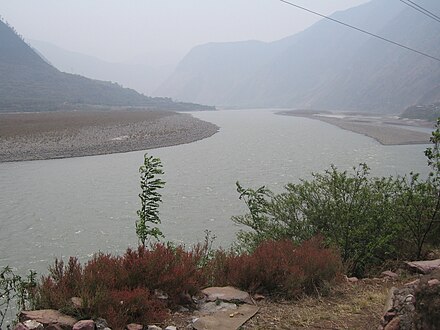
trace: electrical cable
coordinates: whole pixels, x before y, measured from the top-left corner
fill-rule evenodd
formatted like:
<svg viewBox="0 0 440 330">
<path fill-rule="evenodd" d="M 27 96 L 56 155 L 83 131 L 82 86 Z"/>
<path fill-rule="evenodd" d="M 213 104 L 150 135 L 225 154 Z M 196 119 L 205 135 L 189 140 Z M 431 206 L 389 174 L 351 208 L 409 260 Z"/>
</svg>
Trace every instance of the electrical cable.
<svg viewBox="0 0 440 330">
<path fill-rule="evenodd" d="M 347 27 L 376 38 L 394 45 L 403 48 L 407 50 L 418 54 L 434 60 L 440 62 L 440 58 L 425 53 L 399 43 L 378 35 L 355 26 L 325 15 L 293 3 L 286 0 L 277 0 L 279 1 L 302 10 L 313 14 Z"/>
<path fill-rule="evenodd" d="M 410 0 L 400 0 L 400 2 L 401 2 L 427 16 L 434 20 L 435 20 L 438 22 L 440 22 L 440 17 Z"/>
</svg>

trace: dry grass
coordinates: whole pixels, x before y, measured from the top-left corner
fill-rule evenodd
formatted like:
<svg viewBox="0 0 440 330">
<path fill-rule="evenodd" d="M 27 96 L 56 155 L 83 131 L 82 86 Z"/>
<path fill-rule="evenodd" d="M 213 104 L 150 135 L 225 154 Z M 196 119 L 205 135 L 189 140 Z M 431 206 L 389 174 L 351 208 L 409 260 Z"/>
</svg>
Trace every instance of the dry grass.
<svg viewBox="0 0 440 330">
<path fill-rule="evenodd" d="M 388 292 L 392 286 L 399 286 L 408 281 L 408 278 L 397 281 L 382 279 L 366 279 L 353 284 L 344 282 L 332 288 L 326 296 L 305 297 L 296 301 L 282 301 L 269 298 L 257 303 L 261 308 L 258 313 L 240 329 L 245 330 L 255 329 L 259 330 L 276 329 L 326 329 L 330 330 L 335 329 L 366 330 L 377 329 L 379 326 Z M 165 324 L 174 324 L 179 328 L 184 328 L 191 323 L 192 313 L 176 313 Z"/>
<path fill-rule="evenodd" d="M 341 284 L 332 289 L 330 293 L 326 296 L 316 297 L 307 297 L 295 302 L 275 302 L 267 301 L 262 304 L 261 309 L 258 315 L 246 323 L 243 329 L 375 329 L 379 325 L 388 291 L 393 284 L 391 281 L 379 280 L 370 280 L 360 281 L 354 284 Z"/>
</svg>

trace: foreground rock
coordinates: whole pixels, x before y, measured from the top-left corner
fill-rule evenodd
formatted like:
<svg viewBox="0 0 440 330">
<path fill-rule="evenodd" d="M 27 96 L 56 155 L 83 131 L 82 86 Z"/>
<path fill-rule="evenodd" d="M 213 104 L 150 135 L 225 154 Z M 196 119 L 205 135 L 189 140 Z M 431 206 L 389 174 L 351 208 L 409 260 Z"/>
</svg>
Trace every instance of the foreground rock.
<svg viewBox="0 0 440 330">
<path fill-rule="evenodd" d="M 206 295 L 206 300 L 210 302 L 220 300 L 230 302 L 235 302 L 253 304 L 251 297 L 248 293 L 235 288 L 230 286 L 225 287 L 210 287 L 203 290 L 202 291 L 203 294 Z"/>
<path fill-rule="evenodd" d="M 411 269 L 416 272 L 424 274 L 428 274 L 437 269 L 440 269 L 440 259 L 435 259 L 437 260 L 416 261 L 410 262 L 406 262 L 406 265 Z"/>
<path fill-rule="evenodd" d="M 49 326 L 54 326 L 52 327 L 57 328 L 68 330 L 72 329 L 76 322 L 78 321 L 72 317 L 63 314 L 58 311 L 54 310 L 38 310 L 34 311 L 24 311 L 20 313 L 19 318 L 20 322 L 24 322 L 30 320 L 32 320 L 40 323 L 46 328 Z"/>
<path fill-rule="evenodd" d="M 73 329 L 74 330 L 95 330 L 95 322 L 92 320 L 81 320 L 74 324 Z"/>
<path fill-rule="evenodd" d="M 259 309 L 257 306 L 246 304 L 244 304 L 239 306 L 235 309 L 233 311 L 229 310 L 219 311 L 212 314 L 204 315 L 194 321 L 193 328 L 197 330 L 212 330 L 216 329 L 231 330 L 239 329 L 242 325 L 257 313 Z"/>
<path fill-rule="evenodd" d="M 433 330 L 440 329 L 440 269 L 434 269 L 419 279 L 413 281 L 408 283 L 401 289 L 391 288 L 387 302 L 385 306 L 384 315 L 381 321 L 383 330 L 411 330 L 415 329 L 426 330 Z M 421 264 L 426 266 L 426 262 Z M 426 268 L 424 271 L 428 271 Z"/>
<path fill-rule="evenodd" d="M 202 292 L 205 296 L 198 302 L 198 309 L 197 316 L 194 320 L 192 327 L 197 330 L 213 330 L 217 329 L 230 330 L 234 330 L 239 328 L 247 321 L 255 315 L 258 311 L 259 307 L 254 305 L 252 299 L 248 293 L 237 289 L 229 286 L 227 287 L 212 287 L 202 290 Z"/>
</svg>

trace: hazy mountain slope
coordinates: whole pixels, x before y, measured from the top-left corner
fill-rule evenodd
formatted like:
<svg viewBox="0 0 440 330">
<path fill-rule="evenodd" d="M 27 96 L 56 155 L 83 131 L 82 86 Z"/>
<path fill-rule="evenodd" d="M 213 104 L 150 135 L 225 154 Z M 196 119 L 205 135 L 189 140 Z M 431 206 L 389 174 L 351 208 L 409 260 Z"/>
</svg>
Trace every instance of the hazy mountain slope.
<svg viewBox="0 0 440 330">
<path fill-rule="evenodd" d="M 400 111 L 407 106 L 416 102 L 438 85 L 438 63 L 423 58 L 323 19 L 308 29 L 291 37 L 272 43 L 260 43 L 258 51 L 251 49 L 248 42 L 199 46 L 191 51 L 161 88 L 162 93 L 183 100 L 214 103 L 218 105 L 237 106 L 261 106 L 302 107 L 347 110 L 382 111 Z M 375 0 L 369 3 L 332 15 L 338 19 L 419 49 L 440 56 L 440 24 L 405 6 L 398 1 L 386 0 Z M 440 13 L 439 4 L 431 0 L 426 2 L 426 6 Z M 234 57 L 222 55 L 226 48 Z"/>
<path fill-rule="evenodd" d="M 350 63 L 339 71 L 334 80 L 323 86 L 321 90 L 315 90 L 310 102 L 316 107 L 325 107 L 331 109 L 358 110 L 388 112 L 401 112 L 410 105 L 418 103 L 424 99 L 430 103 L 440 100 L 433 89 L 440 84 L 440 63 L 382 42 L 378 40 L 369 38 L 366 42 L 354 52 L 354 56 Z M 382 28 L 378 33 L 383 36 L 440 58 L 440 24 L 409 8 L 401 13 Z M 425 6 L 440 13 L 440 2 L 427 1 Z"/>
<path fill-rule="evenodd" d="M 95 57 L 75 52 L 69 51 L 52 44 L 46 42 L 35 40 L 30 40 L 31 46 L 41 54 L 54 66 L 61 71 L 74 74 L 78 74 L 95 79 L 118 82 L 126 87 L 132 88 L 142 93 L 151 94 L 168 75 L 172 73 L 173 67 L 166 65 L 159 65 L 154 67 L 143 64 L 110 63 Z"/>
<path fill-rule="evenodd" d="M 66 104 L 81 104 L 115 106 L 146 106 L 174 110 L 187 109 L 190 105 L 173 103 L 170 99 L 147 97 L 133 90 L 123 88 L 117 84 L 89 79 L 80 76 L 60 72 L 45 61 L 35 52 L 7 25 L 0 21 L 0 112 L 17 111 L 33 111 L 56 110 L 66 106 Z M 201 107 L 194 105 L 194 109 Z"/>
<path fill-rule="evenodd" d="M 219 103 L 223 104 L 227 98 L 231 98 L 231 95 L 236 88 L 247 82 L 248 77 L 252 75 L 256 67 L 260 65 L 279 51 L 279 49 L 270 47 L 266 43 L 255 41 L 245 41 L 247 42 L 227 43 L 211 43 L 195 47 L 179 64 L 173 75 L 158 89 L 157 94 L 162 95 L 172 92 L 175 98 L 179 100 L 200 99 L 209 99 L 214 104 Z"/>
</svg>

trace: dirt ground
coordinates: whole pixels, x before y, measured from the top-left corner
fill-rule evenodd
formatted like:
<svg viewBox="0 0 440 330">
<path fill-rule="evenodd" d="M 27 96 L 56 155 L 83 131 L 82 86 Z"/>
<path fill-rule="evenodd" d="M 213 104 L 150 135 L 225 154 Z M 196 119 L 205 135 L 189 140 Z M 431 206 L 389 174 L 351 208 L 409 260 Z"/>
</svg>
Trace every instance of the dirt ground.
<svg viewBox="0 0 440 330">
<path fill-rule="evenodd" d="M 260 330 L 273 329 L 308 329 L 319 330 L 324 329 L 333 330 L 337 329 L 364 330 L 378 329 L 380 323 L 388 293 L 391 287 L 402 285 L 412 279 L 405 278 L 396 280 L 389 278 L 362 279 L 355 283 L 348 283 L 344 281 L 333 287 L 324 295 L 319 295 L 312 297 L 307 297 L 294 301 L 282 301 L 268 297 L 255 303 L 261 308 L 258 313 L 241 327 L 242 330 L 256 329 Z M 185 313 L 176 313 L 165 323 L 175 325 L 179 329 L 190 328 L 193 317 L 189 311 Z"/>
</svg>

